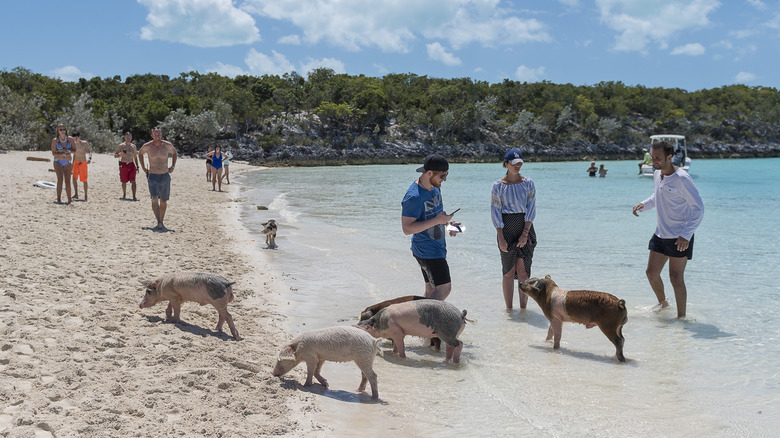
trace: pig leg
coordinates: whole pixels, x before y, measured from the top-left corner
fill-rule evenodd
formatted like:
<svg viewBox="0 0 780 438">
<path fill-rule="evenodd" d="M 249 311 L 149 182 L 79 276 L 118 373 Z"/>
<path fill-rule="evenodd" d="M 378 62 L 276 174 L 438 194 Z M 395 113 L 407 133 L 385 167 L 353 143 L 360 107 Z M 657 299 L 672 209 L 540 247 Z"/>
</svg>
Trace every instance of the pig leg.
<svg viewBox="0 0 780 438">
<path fill-rule="evenodd" d="M 181 323 L 180 317 L 181 301 L 175 299 L 171 299 L 168 306 L 166 310 L 166 319 L 177 323 Z"/>
<path fill-rule="evenodd" d="M 458 346 L 454 347 L 448 344 L 446 346 L 446 354 L 445 363 L 452 359 L 453 363 L 460 363 L 460 356 L 463 346 L 463 342 L 458 342 Z"/>
<path fill-rule="evenodd" d="M 624 338 L 622 334 L 622 326 L 613 327 L 615 326 L 613 325 L 598 326 L 608 339 L 615 345 L 616 349 L 616 355 L 620 362 L 625 362 L 625 358 L 623 352 Z"/>
<path fill-rule="evenodd" d="M 362 392 L 365 390 L 367 381 L 370 382 L 371 387 L 372 391 L 372 399 L 378 399 L 378 395 L 377 376 L 370 365 L 368 367 L 364 366 L 361 366 L 358 364 L 361 370 L 362 377 L 361 379 L 361 383 L 358 389 L 358 392 Z"/>
<path fill-rule="evenodd" d="M 314 358 L 308 357 L 305 359 L 307 367 L 307 376 L 306 381 L 303 386 L 305 387 L 312 385 L 313 381 L 313 377 L 315 373 L 315 369 L 317 365 L 317 360 Z"/>
<path fill-rule="evenodd" d="M 552 320 L 548 329 L 548 333 L 546 339 L 544 340 L 549 341 L 553 339 L 553 327 Z"/>
<path fill-rule="evenodd" d="M 394 348 L 393 352 L 398 352 L 401 359 L 406 359 L 405 351 L 404 338 L 404 334 L 400 334 L 392 337 Z"/>
<path fill-rule="evenodd" d="M 321 375 L 321 369 L 325 361 L 326 360 L 319 360 L 316 365 L 315 371 L 314 372 L 314 376 L 323 386 L 328 387 L 328 383 L 326 379 Z"/>
<path fill-rule="evenodd" d="M 231 315 L 227 312 L 226 308 L 217 308 L 219 314 L 219 318 L 218 323 L 216 329 L 217 331 L 221 332 L 223 327 L 224 322 L 227 322 L 230 329 L 231 333 L 235 340 L 240 340 L 240 337 L 236 328 L 233 322 Z"/>
<path fill-rule="evenodd" d="M 551 329 L 553 330 L 554 340 L 554 349 L 560 349 L 560 343 L 562 332 L 562 325 L 563 321 L 559 319 L 554 318 L 551 323 Z M 548 337 L 549 339 L 549 332 Z"/>
</svg>

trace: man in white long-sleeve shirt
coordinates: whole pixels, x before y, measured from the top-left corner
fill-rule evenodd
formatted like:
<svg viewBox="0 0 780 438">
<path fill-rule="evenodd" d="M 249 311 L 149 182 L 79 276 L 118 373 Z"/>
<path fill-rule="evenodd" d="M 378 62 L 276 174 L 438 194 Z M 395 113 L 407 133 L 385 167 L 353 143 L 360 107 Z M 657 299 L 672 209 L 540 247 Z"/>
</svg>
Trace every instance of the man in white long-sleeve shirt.
<svg viewBox="0 0 780 438">
<path fill-rule="evenodd" d="M 637 212 L 643 212 L 656 208 L 658 226 L 649 244 L 649 256 L 646 275 L 659 303 L 653 310 L 659 311 L 669 306 L 664 291 L 664 286 L 660 274 L 668 259 L 670 280 L 674 289 L 679 319 L 686 315 L 687 291 L 684 281 L 684 271 L 688 260 L 692 259 L 694 238 L 694 232 L 702 221 L 704 208 L 702 200 L 689 174 L 682 169 L 672 164 L 674 146 L 666 141 L 652 144 L 651 153 L 654 170 L 654 192 L 650 197 L 633 207 L 633 215 L 638 216 Z"/>
</svg>

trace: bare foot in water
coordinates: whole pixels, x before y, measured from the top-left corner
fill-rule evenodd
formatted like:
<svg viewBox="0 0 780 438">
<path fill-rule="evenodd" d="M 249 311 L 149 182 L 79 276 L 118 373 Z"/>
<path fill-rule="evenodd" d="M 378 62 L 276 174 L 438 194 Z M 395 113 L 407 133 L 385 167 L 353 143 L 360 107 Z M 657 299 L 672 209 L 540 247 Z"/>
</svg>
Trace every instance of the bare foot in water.
<svg viewBox="0 0 780 438">
<path fill-rule="evenodd" d="M 652 311 L 657 313 L 658 312 L 669 307 L 669 305 L 666 299 L 665 299 L 652 308 Z"/>
</svg>

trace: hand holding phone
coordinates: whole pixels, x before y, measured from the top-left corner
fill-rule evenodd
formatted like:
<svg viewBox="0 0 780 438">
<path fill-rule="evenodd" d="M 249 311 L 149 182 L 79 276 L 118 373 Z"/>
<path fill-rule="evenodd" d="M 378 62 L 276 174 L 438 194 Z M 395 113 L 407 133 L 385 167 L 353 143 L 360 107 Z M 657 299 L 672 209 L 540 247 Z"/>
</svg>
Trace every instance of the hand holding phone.
<svg viewBox="0 0 780 438">
<path fill-rule="evenodd" d="M 451 213 L 449 215 L 451 216 L 458 212 L 460 209 L 459 207 L 458 209 L 457 209 Z"/>
</svg>

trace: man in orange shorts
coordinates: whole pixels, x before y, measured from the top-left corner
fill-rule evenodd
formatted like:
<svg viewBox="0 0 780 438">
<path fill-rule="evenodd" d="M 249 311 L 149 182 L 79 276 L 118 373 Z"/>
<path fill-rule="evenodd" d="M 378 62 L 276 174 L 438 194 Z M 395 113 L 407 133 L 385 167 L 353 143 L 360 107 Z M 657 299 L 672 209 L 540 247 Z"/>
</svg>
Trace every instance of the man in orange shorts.
<svg viewBox="0 0 780 438">
<path fill-rule="evenodd" d="M 92 152 L 89 143 L 80 139 L 80 133 L 77 131 L 73 131 L 71 135 L 75 141 L 73 145 L 73 158 L 74 156 L 72 175 L 74 194 L 73 199 L 78 199 L 78 185 L 77 183 L 79 180 L 83 182 L 84 192 L 84 201 L 87 201 L 88 191 L 88 185 L 87 181 L 88 175 L 88 165 L 91 161 L 92 157 Z M 88 153 L 90 157 L 86 157 Z"/>
<path fill-rule="evenodd" d="M 133 201 L 137 201 L 136 194 L 136 175 L 140 169 L 138 162 L 138 157 L 136 145 L 132 141 L 132 135 L 129 131 L 124 134 L 124 143 L 119 144 L 115 152 L 114 157 L 119 158 L 120 180 L 122 184 L 123 195 L 122 200 L 127 199 L 126 190 L 127 182 L 131 183 Z"/>
</svg>

